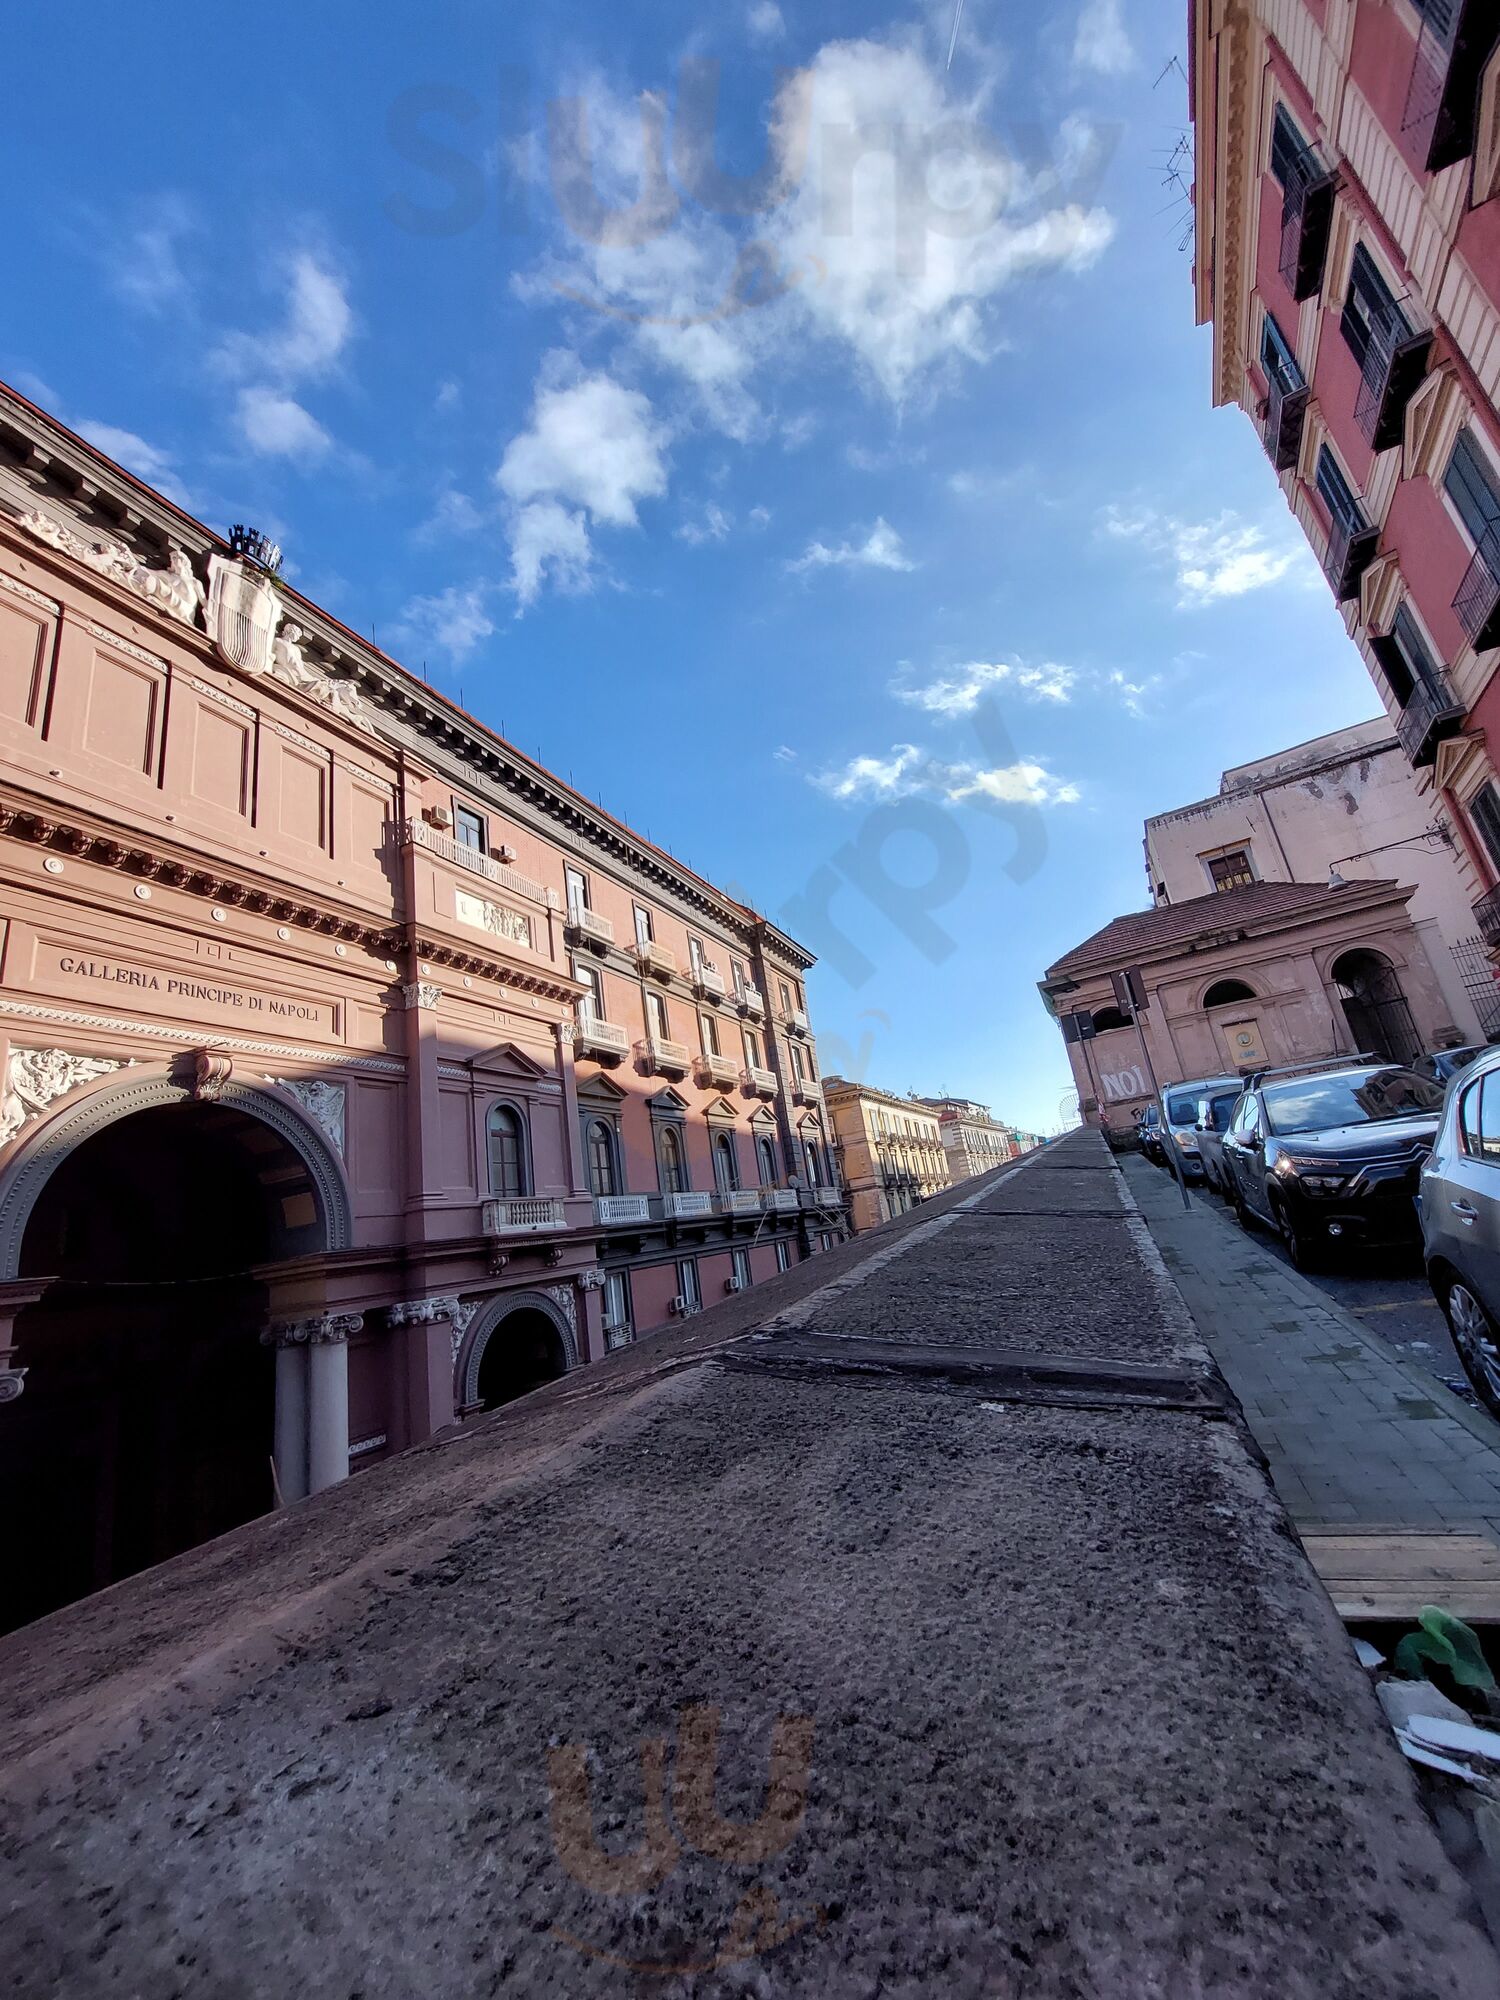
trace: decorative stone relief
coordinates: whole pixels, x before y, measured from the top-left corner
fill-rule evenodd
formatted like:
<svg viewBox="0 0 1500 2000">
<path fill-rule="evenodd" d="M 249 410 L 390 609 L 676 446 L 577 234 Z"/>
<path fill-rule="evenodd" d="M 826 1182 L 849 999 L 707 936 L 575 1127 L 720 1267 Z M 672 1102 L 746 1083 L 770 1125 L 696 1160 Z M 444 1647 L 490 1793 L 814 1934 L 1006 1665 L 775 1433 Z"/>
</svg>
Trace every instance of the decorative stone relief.
<svg viewBox="0 0 1500 2000">
<path fill-rule="evenodd" d="M 582 1273 L 578 1279 L 579 1288 L 585 1292 L 602 1291 L 606 1283 L 606 1275 L 603 1269 L 595 1267 Z"/>
<path fill-rule="evenodd" d="M 336 679 L 308 661 L 302 651 L 303 629 L 288 621 L 271 643 L 268 670 L 272 676 L 368 733 L 374 733 L 374 725 L 363 697 L 352 683 Z"/>
<path fill-rule="evenodd" d="M 544 1295 L 553 1301 L 564 1314 L 576 1343 L 578 1330 L 576 1296 L 572 1285 L 557 1285 L 543 1288 Z"/>
<path fill-rule="evenodd" d="M 346 1157 L 346 1114 L 347 1092 L 345 1086 L 320 1079 L 297 1080 L 270 1077 L 266 1079 L 299 1100 L 333 1145 L 341 1158 Z"/>
<path fill-rule="evenodd" d="M 446 1319 L 450 1324 L 452 1353 L 455 1362 L 468 1328 L 479 1307 L 477 1302 L 462 1303 L 455 1295 L 439 1295 L 392 1306 L 387 1311 L 388 1325 L 393 1329 L 414 1325 L 434 1324 Z"/>
<path fill-rule="evenodd" d="M 34 508 L 17 515 L 19 525 L 38 540 L 130 590 L 175 620 L 196 629 L 207 595 L 185 550 L 171 548 L 166 568 L 145 565 L 128 547 L 112 540 L 83 533 Z"/>
<path fill-rule="evenodd" d="M 280 604 L 274 584 L 265 573 L 239 560 L 212 555 L 208 565 L 209 586 L 206 613 L 207 629 L 222 656 L 233 667 L 255 678 L 270 670 L 272 641 L 281 616 Z"/>
<path fill-rule="evenodd" d="M 487 931 L 503 939 L 532 948 L 532 931 L 530 919 L 525 914 L 459 890 L 456 894 L 456 914 L 459 920 Z"/>
<path fill-rule="evenodd" d="M 62 1050 L 17 1050 L 11 1053 L 4 1090 L 0 1094 L 0 1145 L 9 1141 L 30 1120 L 39 1116 L 54 1099 L 100 1076 L 125 1067 L 118 1060 L 85 1058 Z"/>
<path fill-rule="evenodd" d="M 328 1314 L 295 1321 L 274 1322 L 261 1336 L 263 1344 L 281 1347 L 343 1343 L 361 1331 L 363 1326 L 363 1314 Z"/>
<path fill-rule="evenodd" d="M 401 988 L 405 1007 L 408 1011 L 415 1009 L 435 1009 L 442 996 L 442 989 L 435 984 L 421 983 L 403 984 Z"/>
</svg>

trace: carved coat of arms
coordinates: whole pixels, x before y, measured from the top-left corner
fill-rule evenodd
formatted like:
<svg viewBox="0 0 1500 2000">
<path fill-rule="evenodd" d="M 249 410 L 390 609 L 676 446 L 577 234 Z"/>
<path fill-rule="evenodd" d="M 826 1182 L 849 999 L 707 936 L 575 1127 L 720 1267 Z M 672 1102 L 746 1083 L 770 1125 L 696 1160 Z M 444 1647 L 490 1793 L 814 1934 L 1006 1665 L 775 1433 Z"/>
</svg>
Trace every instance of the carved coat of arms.
<svg viewBox="0 0 1500 2000">
<path fill-rule="evenodd" d="M 258 676 L 266 672 L 271 664 L 273 638 L 281 616 L 281 604 L 275 587 L 264 573 L 241 561 L 213 555 L 209 561 L 209 591 L 206 620 L 209 632 L 228 664 L 249 675 Z"/>
</svg>

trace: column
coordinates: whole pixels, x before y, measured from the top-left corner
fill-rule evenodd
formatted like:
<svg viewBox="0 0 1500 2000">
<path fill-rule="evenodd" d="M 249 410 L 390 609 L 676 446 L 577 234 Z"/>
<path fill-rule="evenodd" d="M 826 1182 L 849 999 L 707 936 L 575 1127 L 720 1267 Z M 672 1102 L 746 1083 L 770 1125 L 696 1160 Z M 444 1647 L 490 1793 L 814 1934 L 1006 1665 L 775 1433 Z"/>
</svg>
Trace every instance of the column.
<svg viewBox="0 0 1500 2000">
<path fill-rule="evenodd" d="M 317 1493 L 349 1477 L 348 1337 L 362 1326 L 362 1316 L 334 1316 L 322 1321 L 310 1338 L 308 1353 L 308 1452 L 310 1492 Z"/>
<path fill-rule="evenodd" d="M 308 1375 L 306 1346 L 287 1340 L 275 1342 L 275 1405 L 274 1456 L 280 1493 L 284 1504 L 302 1499 L 308 1494 Z"/>
<path fill-rule="evenodd" d="M 575 1029 L 572 1020 L 556 1023 L 558 1073 L 562 1085 L 565 1128 L 564 1137 L 566 1170 L 571 1191 L 576 1196 L 590 1193 L 582 1131 L 573 1048 Z"/>
<path fill-rule="evenodd" d="M 441 1295 L 397 1304 L 387 1309 L 387 1326 L 394 1331 L 407 1330 L 406 1378 L 408 1383 L 407 1444 L 418 1444 L 453 1421 L 456 1413 L 454 1375 L 463 1336 L 478 1305 L 461 1303 L 455 1295 Z"/>
</svg>

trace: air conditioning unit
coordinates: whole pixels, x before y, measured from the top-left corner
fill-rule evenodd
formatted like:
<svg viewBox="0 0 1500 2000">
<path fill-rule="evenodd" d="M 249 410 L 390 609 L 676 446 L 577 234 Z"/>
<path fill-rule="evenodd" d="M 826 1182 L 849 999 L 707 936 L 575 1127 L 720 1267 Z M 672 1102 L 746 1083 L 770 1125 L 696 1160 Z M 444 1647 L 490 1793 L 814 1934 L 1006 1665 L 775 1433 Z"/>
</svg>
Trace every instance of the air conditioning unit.
<svg viewBox="0 0 1500 2000">
<path fill-rule="evenodd" d="M 673 1315 L 682 1316 L 688 1314 L 688 1302 L 684 1296 L 678 1295 L 671 1301 L 670 1310 Z"/>
<path fill-rule="evenodd" d="M 508 843 L 501 843 L 493 847 L 491 851 L 493 858 L 502 863 L 511 864 L 517 860 L 517 850 Z"/>
<path fill-rule="evenodd" d="M 745 1284 L 743 1279 L 737 1276 L 731 1276 L 725 1280 L 725 1291 L 729 1294 L 737 1294 L 745 1290 Z"/>
<path fill-rule="evenodd" d="M 453 817 L 449 807 L 442 805 L 434 805 L 426 808 L 423 813 L 423 819 L 437 830 L 444 831 L 451 829 L 453 822 Z"/>
</svg>

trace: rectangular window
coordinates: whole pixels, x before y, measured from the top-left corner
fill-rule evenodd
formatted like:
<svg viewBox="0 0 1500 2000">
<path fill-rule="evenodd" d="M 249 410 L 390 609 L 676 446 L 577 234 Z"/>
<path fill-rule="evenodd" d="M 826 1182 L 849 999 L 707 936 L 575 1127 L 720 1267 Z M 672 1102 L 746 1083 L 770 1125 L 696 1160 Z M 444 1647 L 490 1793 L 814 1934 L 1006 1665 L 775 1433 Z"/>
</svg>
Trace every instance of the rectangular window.
<svg viewBox="0 0 1500 2000">
<path fill-rule="evenodd" d="M 1286 394 L 1305 387 L 1305 379 L 1294 354 L 1274 318 L 1267 312 L 1263 323 L 1261 349 L 1261 366 L 1269 384 Z"/>
<path fill-rule="evenodd" d="M 459 845 L 482 854 L 487 852 L 486 830 L 484 818 L 478 813 L 465 806 L 460 805 L 455 801 L 454 813 L 455 821 L 455 836 Z"/>
<path fill-rule="evenodd" d="M 792 991 L 788 983 L 784 980 L 779 982 L 780 1001 L 783 1013 L 790 1013 L 794 1006 Z"/>
<path fill-rule="evenodd" d="M 1255 879 L 1247 850 L 1238 849 L 1231 852 L 1204 858 L 1215 893 L 1251 885 Z"/>
<path fill-rule="evenodd" d="M 574 914 L 590 908 L 589 888 L 587 878 L 579 869 L 568 866 L 565 870 L 566 896 L 569 913 Z"/>
<path fill-rule="evenodd" d="M 747 1028 L 743 1030 L 743 1043 L 745 1062 L 748 1068 L 762 1068 L 762 1052 L 758 1034 L 754 1030 Z"/>
<path fill-rule="evenodd" d="M 704 963 L 704 955 L 702 941 L 697 937 L 689 933 L 688 942 L 691 971 L 695 977 L 701 975 Z"/>
<path fill-rule="evenodd" d="M 1350 280 L 1340 323 L 1343 336 L 1362 369 L 1372 341 L 1391 335 L 1394 343 L 1409 336 L 1410 329 L 1404 315 L 1363 243 L 1356 245 L 1352 258 Z"/>
<path fill-rule="evenodd" d="M 793 1070 L 798 1081 L 805 1080 L 806 1074 L 804 1054 L 801 1044 L 792 1040 L 788 1044 L 792 1060 Z"/>
<path fill-rule="evenodd" d="M 1500 789 L 1492 780 L 1468 804 L 1467 809 L 1469 817 L 1479 835 L 1495 872 L 1500 875 Z"/>
<path fill-rule="evenodd" d="M 778 1273 L 784 1273 L 789 1270 L 791 1261 L 789 1243 L 784 1239 L 778 1239 L 775 1244 L 776 1260 Z"/>
<path fill-rule="evenodd" d="M 1364 527 L 1365 523 L 1361 507 L 1336 460 L 1326 445 L 1319 450 L 1316 472 L 1317 491 L 1331 514 L 1335 527 L 1343 527 L 1353 533 Z"/>
<path fill-rule="evenodd" d="M 1372 646 L 1394 696 L 1404 708 L 1418 688 L 1439 689 L 1441 685 L 1439 670 L 1407 603 L 1403 602 L 1398 608 L 1389 634 L 1372 636 Z"/>
<path fill-rule="evenodd" d="M 1300 186 L 1308 179 L 1306 160 L 1308 143 L 1282 105 L 1277 105 L 1273 121 L 1270 154 L 1270 172 L 1285 191 Z"/>
<path fill-rule="evenodd" d="M 669 1023 L 665 1002 L 660 995 L 654 992 L 648 992 L 645 997 L 647 1030 L 652 1037 L 660 1041 L 667 1041 L 671 1039 Z"/>
<path fill-rule="evenodd" d="M 701 1049 L 705 1055 L 718 1056 L 721 1052 L 719 1043 L 718 1024 L 716 1018 L 711 1015 L 703 1014 L 700 1018 Z"/>
<path fill-rule="evenodd" d="M 1500 533 L 1500 482 L 1470 431 L 1465 430 L 1457 437 L 1444 478 L 1444 488 L 1472 541 L 1478 546 L 1490 536 Z"/>
<path fill-rule="evenodd" d="M 632 1313 L 628 1273 L 621 1271 L 606 1273 L 603 1303 L 604 1311 L 604 1328 L 606 1335 L 613 1336 L 612 1345 L 622 1345 L 630 1336 Z"/>
<path fill-rule="evenodd" d="M 701 1293 L 696 1259 L 685 1259 L 677 1263 L 678 1292 L 690 1310 L 701 1307 Z"/>
<path fill-rule="evenodd" d="M 740 996 L 743 992 L 746 984 L 746 973 L 743 964 L 737 959 L 731 959 L 733 990 L 736 996 Z"/>
<path fill-rule="evenodd" d="M 578 1020 L 588 1023 L 605 1019 L 602 996 L 602 979 L 599 969 L 593 966 L 575 962 L 572 969 L 574 977 L 588 989 L 579 997 L 577 1004 Z"/>
<path fill-rule="evenodd" d="M 732 1251 L 733 1274 L 738 1281 L 742 1290 L 749 1289 L 752 1282 L 752 1275 L 748 1252 L 742 1248 L 737 1248 Z"/>
<path fill-rule="evenodd" d="M 654 928 L 651 911 L 637 904 L 634 908 L 634 924 L 636 941 L 639 946 L 646 946 L 654 941 Z"/>
</svg>

